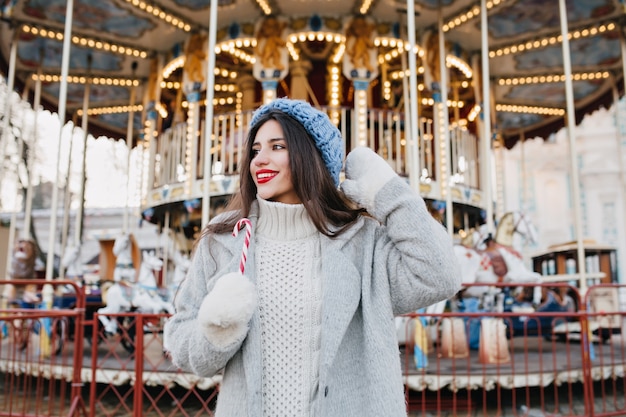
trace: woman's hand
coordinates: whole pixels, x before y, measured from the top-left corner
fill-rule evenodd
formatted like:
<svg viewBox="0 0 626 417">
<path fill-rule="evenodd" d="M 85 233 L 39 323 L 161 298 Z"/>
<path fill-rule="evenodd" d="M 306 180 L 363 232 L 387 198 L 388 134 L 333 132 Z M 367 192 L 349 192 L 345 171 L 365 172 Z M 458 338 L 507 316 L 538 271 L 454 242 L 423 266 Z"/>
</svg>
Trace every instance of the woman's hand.
<svg viewBox="0 0 626 417">
<path fill-rule="evenodd" d="M 205 297 L 199 309 L 197 318 L 207 339 L 216 346 L 225 347 L 241 339 L 247 332 L 249 322 L 257 305 L 257 294 L 255 285 L 246 277 L 240 273 L 236 272 L 227 274 L 219 278 L 211 292 Z"/>
<path fill-rule="evenodd" d="M 341 183 L 341 188 L 345 195 L 359 206 L 364 208 L 371 213 L 374 208 L 374 199 L 379 190 L 391 179 L 397 175 L 387 162 L 372 150 L 366 147 L 357 147 L 347 155 L 345 166 L 345 173 L 346 179 Z"/>
</svg>

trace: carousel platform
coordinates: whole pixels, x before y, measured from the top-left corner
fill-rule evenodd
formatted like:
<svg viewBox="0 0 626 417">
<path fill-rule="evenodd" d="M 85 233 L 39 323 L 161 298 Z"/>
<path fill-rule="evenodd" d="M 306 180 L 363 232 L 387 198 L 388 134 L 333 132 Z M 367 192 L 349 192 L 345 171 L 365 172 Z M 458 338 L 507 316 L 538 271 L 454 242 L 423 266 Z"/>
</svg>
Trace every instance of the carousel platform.
<svg viewBox="0 0 626 417">
<path fill-rule="evenodd" d="M 568 343 L 548 341 L 540 337 L 519 337 L 509 341 L 510 360 L 492 363 L 482 363 L 479 350 L 469 350 L 468 357 L 436 358 L 437 352 L 433 352 L 428 358 L 427 365 L 416 369 L 414 355 L 405 347 L 401 347 L 401 353 L 405 382 L 408 388 L 419 391 L 424 390 L 434 391 L 446 388 L 453 391 L 463 389 L 474 390 L 478 389 L 491 390 L 497 386 L 506 389 L 513 389 L 521 387 L 546 387 L 553 384 L 557 385 L 570 384 L 584 381 L 586 369 L 594 380 L 623 378 L 626 370 L 626 358 L 616 352 L 626 352 L 626 345 L 622 337 L 614 337 L 605 344 L 594 343 L 589 353 L 589 348 L 582 345 L 579 341 Z M 584 364 L 586 355 L 590 355 L 588 365 Z"/>
<path fill-rule="evenodd" d="M 492 389 L 497 386 L 507 389 L 522 387 L 544 387 L 548 385 L 583 382 L 587 369 L 594 380 L 623 378 L 626 371 L 626 341 L 620 334 L 616 334 L 605 343 L 594 343 L 590 346 L 585 346 L 575 339 L 566 342 L 547 340 L 538 336 L 518 337 L 507 341 L 509 357 L 484 364 L 479 350 L 468 349 L 466 357 L 443 357 L 440 348 L 435 347 L 417 367 L 412 347 L 401 345 L 399 350 L 405 382 L 408 388 L 419 391 Z M 209 389 L 220 382 L 220 375 L 213 378 L 202 378 L 178 370 L 167 357 L 162 347 L 162 333 L 150 330 L 150 326 L 146 326 L 141 344 L 136 338 L 130 343 L 122 343 L 123 339 L 131 336 L 126 333 L 102 337 L 95 347 L 91 340 L 86 339 L 82 347 L 82 360 L 77 364 L 73 363 L 76 345 L 73 340 L 65 340 L 60 352 L 43 356 L 40 346 L 40 336 L 33 331 L 27 346 L 20 348 L 8 337 L 4 337 L 0 344 L 0 372 L 14 371 L 40 373 L 53 378 L 71 380 L 75 365 L 81 366 L 81 378 L 83 383 L 93 382 L 117 385 L 140 382 L 151 386 L 176 384 L 186 387 L 196 386 L 201 389 Z M 141 345 L 141 356 L 137 350 Z"/>
<path fill-rule="evenodd" d="M 616 334 L 604 343 L 595 343 L 586 347 L 576 340 L 557 341 L 534 336 L 516 337 L 507 341 L 508 359 L 484 364 L 480 350 L 468 349 L 466 357 L 442 357 L 442 346 L 435 344 L 417 369 L 413 348 L 401 344 L 399 351 L 407 393 L 408 415 L 423 415 L 424 411 L 447 410 L 448 415 L 519 415 L 521 405 L 533 409 L 549 410 L 555 407 L 562 411 L 560 415 L 586 415 L 584 397 L 571 393 L 583 390 L 587 381 L 601 385 L 594 394 L 595 402 L 601 401 L 611 404 L 611 409 L 625 412 L 623 380 L 626 369 L 626 344 L 621 334 Z M 112 396 L 128 403 L 127 408 L 131 410 L 139 393 L 151 399 L 142 401 L 156 415 L 164 411 L 187 407 L 184 403 L 192 398 L 206 411 L 216 396 L 221 377 L 203 378 L 177 370 L 163 352 L 162 333 L 147 320 L 139 320 L 133 324 L 142 325 L 143 330 L 135 335 L 130 346 L 121 342 L 133 336 L 125 330 L 113 336 L 101 337 L 95 345 L 85 338 L 83 344 L 67 339 L 58 353 L 42 355 L 40 334 L 32 333 L 25 348 L 18 348 L 10 337 L 4 337 L 0 343 L 0 372 L 5 382 L 10 381 L 23 385 L 25 380 L 73 381 L 76 367 L 80 368 L 80 383 L 89 391 L 91 386 L 95 386 L 90 395 L 99 410 L 104 408 Z M 95 415 L 122 415 L 115 412 L 102 411 Z M 77 361 L 76 348 L 82 352 Z"/>
<path fill-rule="evenodd" d="M 626 367 L 626 312 L 614 311 L 609 314 L 605 312 L 538 312 L 410 314 L 398 331 L 416 329 L 423 319 L 426 324 L 423 342 L 417 350 L 410 343 L 420 341 L 415 334 L 405 338 L 398 350 L 406 389 L 408 410 L 448 411 L 446 415 L 505 415 L 491 412 L 508 404 L 518 410 L 520 406 L 541 408 L 545 415 L 580 416 L 603 414 L 589 414 L 590 404 L 600 401 L 604 410 L 626 412 L 624 382 Z M 112 335 L 105 333 L 97 314 L 100 303 L 96 293 L 85 298 L 84 313 L 75 307 L 69 295 L 58 301 L 58 307 L 49 310 L 35 309 L 2 310 L 0 320 L 4 330 L 0 342 L 0 383 L 8 393 L 18 389 L 26 396 L 28 387 L 35 388 L 34 401 L 39 401 L 55 386 L 80 387 L 91 408 L 89 415 L 98 416 L 135 415 L 164 415 L 160 410 L 168 409 L 168 416 L 195 406 L 207 415 L 212 412 L 222 377 L 204 378 L 178 370 L 164 353 L 162 328 L 167 314 L 120 313 L 108 316 L 117 320 L 119 332 Z M 553 326 L 540 326 L 544 321 L 604 325 L 609 334 L 593 343 L 581 342 L 580 334 L 556 334 Z M 472 326 L 475 321 L 480 321 L 479 347 L 474 349 Z M 573 395 L 582 388 L 584 395 Z M 48 415 L 67 415 L 62 412 Z"/>
</svg>

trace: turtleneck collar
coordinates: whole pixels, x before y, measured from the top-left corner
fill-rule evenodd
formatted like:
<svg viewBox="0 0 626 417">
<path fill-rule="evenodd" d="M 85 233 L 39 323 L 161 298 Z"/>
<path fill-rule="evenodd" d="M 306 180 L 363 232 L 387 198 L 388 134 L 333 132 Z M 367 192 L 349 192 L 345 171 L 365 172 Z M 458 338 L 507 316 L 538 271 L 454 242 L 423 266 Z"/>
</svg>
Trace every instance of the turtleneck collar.
<svg viewBox="0 0 626 417">
<path fill-rule="evenodd" d="M 282 240 L 295 240 L 305 238 L 315 234 L 317 230 L 306 210 L 303 204 L 286 204 L 278 202 L 267 201 L 257 196 L 257 200 L 259 205 L 259 214 L 255 232 L 258 234 L 271 239 Z"/>
</svg>

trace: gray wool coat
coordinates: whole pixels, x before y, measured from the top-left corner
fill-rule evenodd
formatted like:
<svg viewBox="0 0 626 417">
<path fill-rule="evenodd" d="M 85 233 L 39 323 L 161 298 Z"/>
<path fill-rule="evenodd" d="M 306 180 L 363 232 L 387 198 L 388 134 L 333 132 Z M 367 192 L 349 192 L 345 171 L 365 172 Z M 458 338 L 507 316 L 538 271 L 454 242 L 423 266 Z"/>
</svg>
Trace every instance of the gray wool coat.
<svg viewBox="0 0 626 417">
<path fill-rule="evenodd" d="M 394 315 L 413 311 L 453 296 L 460 289 L 461 276 L 450 238 L 443 226 L 434 220 L 427 210 L 424 201 L 400 177 L 394 177 L 375 195 L 375 209 L 369 209 L 374 218 L 364 216 L 345 233 L 336 238 L 321 237 L 323 281 L 319 393 L 312 407 L 312 417 L 385 417 L 407 416 L 399 352 L 394 323 Z M 244 233 L 236 238 L 229 234 L 208 236 L 199 242 L 193 257 L 192 265 L 176 299 L 176 313 L 165 325 L 165 345 L 175 365 L 184 370 L 207 377 L 223 372 L 216 413 L 217 417 L 262 417 L 262 388 L 261 338 L 258 311 L 251 318 L 248 334 L 225 348 L 217 348 L 205 336 L 196 318 L 198 308 L 219 277 L 238 270 Z M 248 252 L 248 265 L 254 265 L 254 238 Z M 254 231 L 258 210 L 255 204 L 250 217 Z M 254 267 L 247 267 L 245 275 L 255 282 Z"/>
</svg>

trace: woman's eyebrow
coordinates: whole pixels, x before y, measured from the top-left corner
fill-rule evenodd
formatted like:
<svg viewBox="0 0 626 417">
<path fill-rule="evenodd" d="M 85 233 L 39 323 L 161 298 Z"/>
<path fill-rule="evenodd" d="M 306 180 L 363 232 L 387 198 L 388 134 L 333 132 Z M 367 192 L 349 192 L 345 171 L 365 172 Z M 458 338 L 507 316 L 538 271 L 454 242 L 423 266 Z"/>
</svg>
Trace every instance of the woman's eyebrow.
<svg viewBox="0 0 626 417">
<path fill-rule="evenodd" d="M 275 137 L 277 138 L 272 138 L 268 139 L 268 142 L 272 143 L 274 142 L 283 141 L 286 139 L 283 137 Z M 253 143 L 253 145 L 261 143 L 257 140 L 256 139 Z"/>
</svg>

